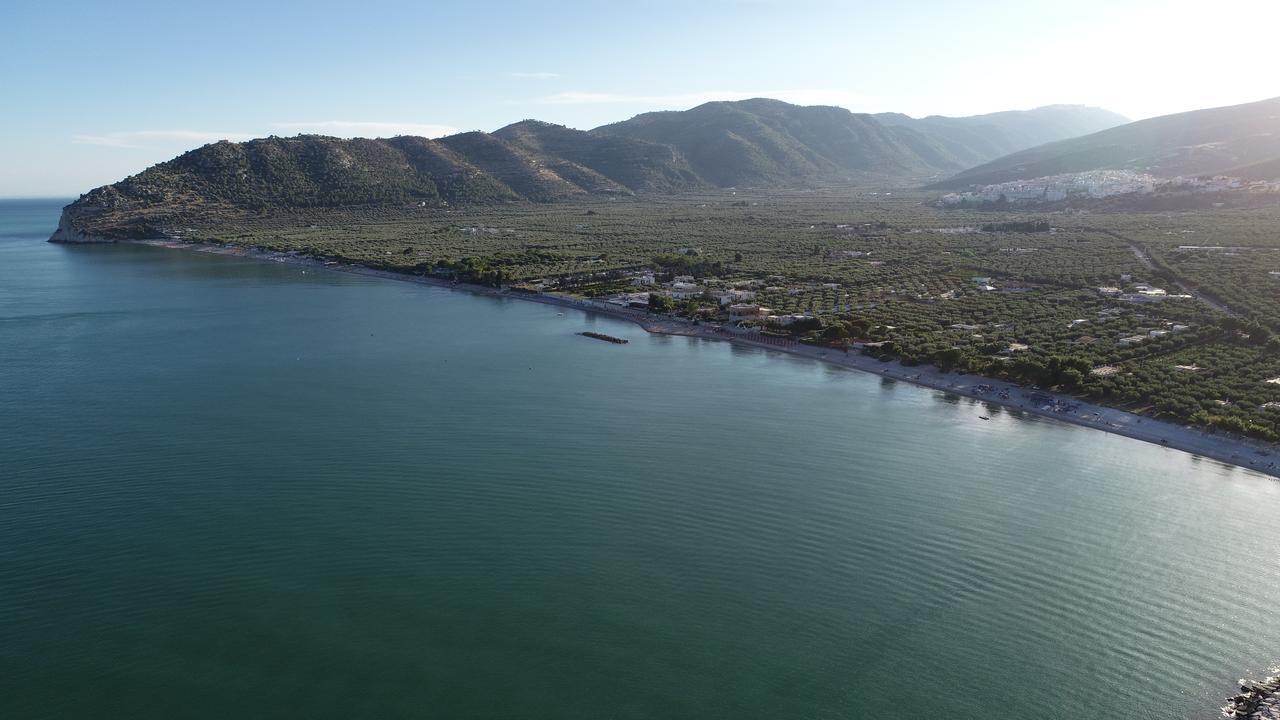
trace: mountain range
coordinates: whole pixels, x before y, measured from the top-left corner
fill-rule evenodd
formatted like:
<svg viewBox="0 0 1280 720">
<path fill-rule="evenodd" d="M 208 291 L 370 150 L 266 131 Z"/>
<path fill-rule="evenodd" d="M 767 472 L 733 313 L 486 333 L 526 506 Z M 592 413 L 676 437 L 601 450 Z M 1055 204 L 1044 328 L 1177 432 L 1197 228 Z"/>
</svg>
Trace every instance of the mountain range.
<svg viewBox="0 0 1280 720">
<path fill-rule="evenodd" d="M 406 136 L 383 139 L 342 139 L 316 135 L 211 143 L 83 196 L 76 204 L 81 216 L 107 212 L 155 215 L 197 207 L 229 207 L 260 211 L 271 208 L 403 203 L 453 205 L 517 201 L 550 202 L 578 197 L 677 192 L 715 187 L 801 185 L 846 181 L 868 181 L 903 184 L 941 177 L 1020 148 L 1122 123 L 1124 118 L 1096 107 L 1062 106 L 963 118 L 857 114 L 837 107 L 802 107 L 764 98 L 734 102 L 711 102 L 686 111 L 648 113 L 587 132 L 529 119 L 491 132 L 467 132 L 436 139 Z"/>
<path fill-rule="evenodd" d="M 1280 97 L 1252 103 L 1174 114 L 1142 120 L 1074 138 L 1060 140 L 1022 150 L 971 168 L 935 184 L 935 188 L 957 188 L 1094 170 L 1130 170 L 1150 173 L 1159 177 L 1214 175 L 1226 175 L 1265 180 L 1280 178 Z"/>
<path fill-rule="evenodd" d="M 472 131 L 435 139 L 407 136 L 379 139 L 344 139 L 314 135 L 209 144 L 84 195 L 67 209 L 63 225 L 83 233 L 147 234 L 164 220 L 207 210 L 263 213 L 272 209 L 368 205 L 458 206 L 510 202 L 551 202 L 584 197 L 659 194 L 724 187 L 798 187 L 846 183 L 953 188 L 1101 169 L 1130 169 L 1162 176 L 1224 174 L 1260 179 L 1280 177 L 1280 98 L 1248 104 L 1182 113 L 1128 123 L 1119 115 L 1097 108 L 1064 105 L 959 118 L 934 116 L 918 119 L 895 113 L 862 114 L 835 107 L 804 107 L 767 99 L 707 103 L 685 111 L 653 112 L 586 131 L 534 120 L 519 121 L 491 133 Z"/>
</svg>

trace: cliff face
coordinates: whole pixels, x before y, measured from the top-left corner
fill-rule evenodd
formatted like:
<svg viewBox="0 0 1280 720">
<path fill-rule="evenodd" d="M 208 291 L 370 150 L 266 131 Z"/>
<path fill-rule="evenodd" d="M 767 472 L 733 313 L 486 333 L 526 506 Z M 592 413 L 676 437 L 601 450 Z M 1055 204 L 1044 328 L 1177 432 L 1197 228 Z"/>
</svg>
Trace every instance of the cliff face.
<svg viewBox="0 0 1280 720">
<path fill-rule="evenodd" d="M 145 198 L 131 198 L 120 192 L 115 185 L 96 189 L 64 207 L 57 228 L 48 241 L 58 243 L 111 243 L 126 239 L 153 239 L 165 237 L 166 233 L 159 229 L 168 215 L 168 207 L 162 203 L 155 203 Z"/>
<path fill-rule="evenodd" d="M 74 223 L 75 211 L 75 204 L 64 207 L 57 228 L 50 238 L 48 242 L 61 243 L 92 243 L 115 242 L 115 240 L 98 235 L 89 234 L 76 228 Z"/>
</svg>

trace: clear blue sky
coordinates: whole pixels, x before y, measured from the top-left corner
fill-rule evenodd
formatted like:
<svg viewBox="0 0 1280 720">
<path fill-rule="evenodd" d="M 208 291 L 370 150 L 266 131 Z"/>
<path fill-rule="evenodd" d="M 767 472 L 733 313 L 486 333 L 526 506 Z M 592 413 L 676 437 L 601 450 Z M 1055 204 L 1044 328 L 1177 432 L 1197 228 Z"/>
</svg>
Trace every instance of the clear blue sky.
<svg viewBox="0 0 1280 720">
<path fill-rule="evenodd" d="M 969 0 L 820 1 L 806 0 L 451 2 L 212 2 L 3 0 L 0 11 L 0 196 L 75 195 L 214 139 L 319 132 L 336 135 L 444 134 L 459 129 L 492 129 L 530 116 L 585 129 L 652 109 L 686 108 L 707 100 L 764 95 L 807 104 L 836 104 L 855 110 L 960 115 L 1061 103 L 1097 104 L 1134 118 L 1280 96 L 1274 34 L 1280 25 L 1280 2 L 1270 0 L 1207 3 L 1202 0 Z"/>
</svg>

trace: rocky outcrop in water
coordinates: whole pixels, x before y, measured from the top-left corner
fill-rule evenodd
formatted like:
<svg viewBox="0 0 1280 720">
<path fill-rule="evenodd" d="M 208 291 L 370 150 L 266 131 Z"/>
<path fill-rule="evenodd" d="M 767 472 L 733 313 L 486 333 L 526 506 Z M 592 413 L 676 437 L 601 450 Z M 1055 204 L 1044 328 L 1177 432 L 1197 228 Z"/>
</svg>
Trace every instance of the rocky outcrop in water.
<svg viewBox="0 0 1280 720">
<path fill-rule="evenodd" d="M 1228 718 L 1246 718 L 1250 720 L 1280 720 L 1280 667 L 1270 669 L 1272 674 L 1259 681 L 1241 679 L 1240 684 L 1240 693 L 1227 699 L 1227 704 L 1222 709 L 1222 716 Z"/>
</svg>

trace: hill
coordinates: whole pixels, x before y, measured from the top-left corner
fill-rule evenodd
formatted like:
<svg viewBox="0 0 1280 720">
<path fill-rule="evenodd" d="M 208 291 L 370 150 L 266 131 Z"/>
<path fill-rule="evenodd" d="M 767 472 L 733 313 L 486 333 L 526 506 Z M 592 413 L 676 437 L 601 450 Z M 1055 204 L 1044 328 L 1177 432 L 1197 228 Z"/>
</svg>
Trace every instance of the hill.
<svg viewBox="0 0 1280 720">
<path fill-rule="evenodd" d="M 569 177 L 583 187 L 596 188 L 597 192 L 633 191 L 638 192 L 672 192 L 694 188 L 705 185 L 682 155 L 671 146 L 622 137 L 594 134 L 536 120 L 527 120 L 498 129 L 493 135 L 524 150 L 563 176 Z"/>
<path fill-rule="evenodd" d="M 150 236 L 189 218 L 323 207 L 374 205 L 419 205 L 435 207 L 522 201 L 551 202 L 595 195 L 628 195 L 638 191 L 672 191 L 703 186 L 671 148 L 620 138 L 597 138 L 561 127 L 562 133 L 576 133 L 578 142 L 534 142 L 534 133 L 519 133 L 514 125 L 504 133 L 511 141 L 490 133 L 469 132 L 438 139 L 405 136 L 386 139 L 347 139 L 310 135 L 287 138 L 272 137 L 236 143 L 223 141 L 198 148 L 114 184 L 95 189 L 68 206 L 58 237 L 69 240 L 79 235 Z"/>
<path fill-rule="evenodd" d="M 856 175 L 895 177 L 930 174 L 937 169 L 911 150 L 893 130 L 869 116 L 834 107 L 801 107 L 773 100 L 755 99 L 736 102 L 712 102 L 684 111 L 646 113 L 625 121 L 594 129 L 592 135 L 624 137 L 668 145 L 682 153 L 699 176 L 718 186 L 757 185 L 843 179 Z"/>
<path fill-rule="evenodd" d="M 1150 173 L 1159 177 L 1260 173 L 1270 172 L 1280 160 L 1280 97 L 1253 103 L 1174 114 L 1139 121 L 1076 138 L 1061 140 L 1020 151 L 962 172 L 931 187 L 940 189 L 982 185 L 1094 170 L 1130 170 Z"/>
<path fill-rule="evenodd" d="M 652 112 L 590 131 L 595 135 L 621 136 L 669 145 L 682 152 L 698 175 L 719 186 L 810 183 L 828 180 L 905 180 L 948 174 L 1041 143 L 1109 127 L 1126 121 L 1120 116 L 1101 109 L 1073 106 L 1051 106 L 1030 111 L 1015 111 L 962 118 L 934 116 L 917 120 L 895 112 L 876 115 L 854 113 L 842 108 L 818 106 L 806 107 L 760 98 L 733 102 L 711 102 L 686 111 Z"/>
</svg>

